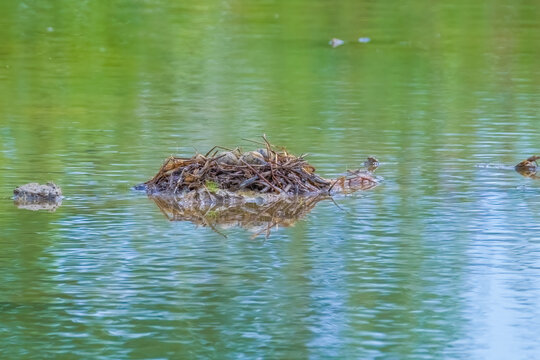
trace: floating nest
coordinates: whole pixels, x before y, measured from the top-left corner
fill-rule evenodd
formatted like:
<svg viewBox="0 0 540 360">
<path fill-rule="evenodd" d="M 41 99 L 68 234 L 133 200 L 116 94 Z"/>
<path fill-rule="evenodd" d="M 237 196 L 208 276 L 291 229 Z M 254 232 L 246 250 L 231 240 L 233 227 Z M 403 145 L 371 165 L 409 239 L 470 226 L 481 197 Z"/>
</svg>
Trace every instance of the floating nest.
<svg viewBox="0 0 540 360">
<path fill-rule="evenodd" d="M 256 234 L 266 231 L 267 236 L 271 228 L 279 226 L 290 226 L 303 217 L 321 200 L 331 198 L 333 194 L 351 192 L 370 189 L 378 185 L 380 181 L 373 173 L 380 163 L 374 158 L 370 157 L 364 164 L 364 168 L 348 172 L 348 174 L 335 179 L 326 179 L 315 173 L 315 168 L 305 160 L 305 155 L 295 156 L 284 149 L 275 147 L 263 136 L 262 148 L 245 152 L 238 148 L 234 149 L 215 147 L 205 154 L 197 154 L 189 158 L 170 156 L 164 163 L 155 176 L 137 188 L 146 190 L 147 194 L 152 198 L 168 219 L 189 221 L 202 226 L 208 226 L 217 231 L 217 226 L 224 227 L 238 226 L 255 230 Z"/>
<path fill-rule="evenodd" d="M 378 165 L 376 158 L 368 158 L 365 164 L 368 170 L 362 170 L 350 171 L 348 175 L 333 179 L 326 179 L 315 173 L 315 168 L 305 160 L 305 155 L 297 156 L 290 154 L 284 149 L 277 149 L 263 137 L 264 147 L 253 151 L 243 152 L 239 149 L 226 149 L 219 147 L 215 147 L 205 155 L 197 154 L 190 158 L 175 157 L 171 156 L 166 160 L 156 175 L 143 185 L 149 194 L 186 194 L 203 191 L 211 197 L 218 194 L 219 190 L 238 195 L 242 193 L 249 192 L 260 194 L 292 196 L 330 194 L 338 192 L 348 192 L 368 189 L 378 185 L 379 181 L 373 176 L 372 172 Z"/>
</svg>

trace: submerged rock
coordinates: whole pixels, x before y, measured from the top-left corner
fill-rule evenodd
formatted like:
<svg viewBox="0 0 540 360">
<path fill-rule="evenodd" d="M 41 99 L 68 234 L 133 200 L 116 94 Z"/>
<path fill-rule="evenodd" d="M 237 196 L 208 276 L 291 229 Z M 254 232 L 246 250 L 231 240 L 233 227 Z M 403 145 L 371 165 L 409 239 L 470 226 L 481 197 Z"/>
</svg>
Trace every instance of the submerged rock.
<svg viewBox="0 0 540 360">
<path fill-rule="evenodd" d="M 36 183 L 30 183 L 17 187 L 14 191 L 14 197 L 13 197 L 15 204 L 20 208 L 31 210 L 46 210 L 53 211 L 61 205 L 62 195 L 61 187 L 51 182 L 44 185 Z"/>
</svg>

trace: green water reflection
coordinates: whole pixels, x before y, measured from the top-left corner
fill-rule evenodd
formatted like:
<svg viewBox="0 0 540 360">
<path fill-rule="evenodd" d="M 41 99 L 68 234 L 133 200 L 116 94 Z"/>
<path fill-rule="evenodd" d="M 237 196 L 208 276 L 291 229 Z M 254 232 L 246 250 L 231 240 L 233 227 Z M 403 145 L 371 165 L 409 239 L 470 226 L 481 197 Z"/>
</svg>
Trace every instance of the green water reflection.
<svg viewBox="0 0 540 360">
<path fill-rule="evenodd" d="M 539 182 L 521 177 L 508 167 L 539 150 L 538 127 L 540 96 L 540 7 L 537 1 L 370 2 L 366 1 L 80 1 L 7 1 L 0 2 L 0 194 L 0 346 L 4 358 L 232 358 L 460 358 L 532 358 L 539 353 L 540 243 Z M 320 203 L 304 221 L 275 233 L 268 241 L 251 241 L 248 230 L 226 229 L 228 238 L 189 223 L 166 221 L 152 202 L 129 188 L 152 176 L 165 156 L 205 151 L 215 145 L 250 147 L 243 139 L 262 135 L 296 153 L 311 152 L 311 160 L 323 175 L 332 176 L 359 165 L 366 155 L 374 154 L 383 162 L 379 172 L 386 180 L 383 185 L 365 194 L 337 199 L 344 212 L 331 203 Z M 14 186 L 27 182 L 53 180 L 62 186 L 67 199 L 55 213 L 18 210 L 8 198 Z M 333 36 L 346 40 L 345 45 L 333 50 L 327 43 Z M 358 37 L 370 37 L 370 43 L 357 43 Z"/>
</svg>

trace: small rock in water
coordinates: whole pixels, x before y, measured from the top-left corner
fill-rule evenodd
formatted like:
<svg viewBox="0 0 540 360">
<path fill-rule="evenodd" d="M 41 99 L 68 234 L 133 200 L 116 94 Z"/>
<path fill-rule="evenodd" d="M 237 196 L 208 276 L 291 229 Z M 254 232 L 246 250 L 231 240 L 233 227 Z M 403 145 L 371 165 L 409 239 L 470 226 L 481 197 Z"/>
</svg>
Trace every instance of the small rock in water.
<svg viewBox="0 0 540 360">
<path fill-rule="evenodd" d="M 61 205 L 62 195 L 61 188 L 52 182 L 44 185 L 41 185 L 37 183 L 30 183 L 17 187 L 14 191 L 14 200 L 16 205 L 20 208 L 31 210 L 46 210 L 53 211 Z"/>
<path fill-rule="evenodd" d="M 17 187 L 14 191 L 14 199 L 29 202 L 54 201 L 62 197 L 62 193 L 60 188 L 55 184 L 51 182 L 44 185 L 41 185 L 37 183 L 30 183 Z"/>
<path fill-rule="evenodd" d="M 329 43 L 333 48 L 335 48 L 344 44 L 345 42 L 343 40 L 336 38 L 332 38 Z"/>
<path fill-rule="evenodd" d="M 363 43 L 368 43 L 372 40 L 368 37 L 360 37 L 358 40 L 358 42 Z"/>
</svg>

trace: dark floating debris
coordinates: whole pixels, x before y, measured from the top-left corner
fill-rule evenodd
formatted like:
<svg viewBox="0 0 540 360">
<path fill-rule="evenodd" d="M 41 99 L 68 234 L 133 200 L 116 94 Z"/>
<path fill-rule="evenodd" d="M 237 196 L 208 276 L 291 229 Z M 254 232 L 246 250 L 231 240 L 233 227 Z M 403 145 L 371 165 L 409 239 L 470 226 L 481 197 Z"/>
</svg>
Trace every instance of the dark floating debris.
<svg viewBox="0 0 540 360">
<path fill-rule="evenodd" d="M 537 160 L 539 160 L 540 156 L 536 156 L 534 155 L 522 161 L 515 166 L 515 170 L 519 173 L 524 176 L 533 178 L 537 178 L 536 174 L 537 172 L 538 165 Z"/>
<path fill-rule="evenodd" d="M 62 203 L 62 193 L 61 188 L 52 182 L 51 182 L 44 185 L 41 185 L 37 183 L 30 183 L 17 187 L 14 191 L 14 197 L 13 197 L 15 205 L 20 208 L 34 211 L 39 210 L 55 211 Z"/>
<path fill-rule="evenodd" d="M 234 149 L 215 147 L 205 155 L 197 154 L 190 158 L 169 157 L 153 178 L 134 188 L 139 189 L 144 188 L 149 196 L 153 199 L 167 217 L 172 220 L 188 220 L 200 225 L 215 227 L 218 224 L 248 227 L 260 227 L 262 222 L 271 228 L 280 225 L 288 226 L 306 214 L 320 200 L 330 198 L 333 194 L 348 193 L 360 190 L 368 190 L 378 185 L 381 181 L 372 173 L 380 163 L 372 156 L 364 164 L 366 168 L 350 171 L 347 175 L 334 179 L 326 179 L 315 173 L 315 168 L 305 160 L 305 155 L 296 156 L 274 146 L 263 136 L 262 148 L 245 152 L 238 148 Z"/>
</svg>

